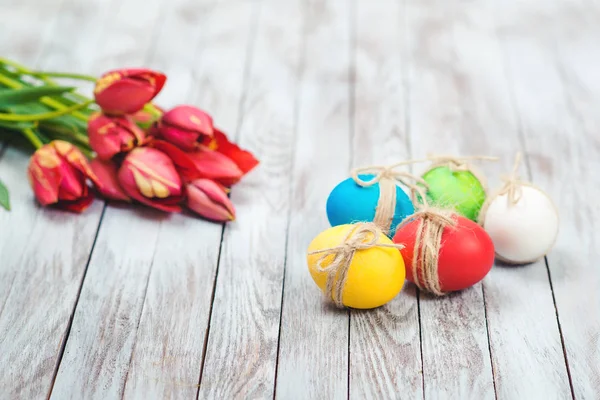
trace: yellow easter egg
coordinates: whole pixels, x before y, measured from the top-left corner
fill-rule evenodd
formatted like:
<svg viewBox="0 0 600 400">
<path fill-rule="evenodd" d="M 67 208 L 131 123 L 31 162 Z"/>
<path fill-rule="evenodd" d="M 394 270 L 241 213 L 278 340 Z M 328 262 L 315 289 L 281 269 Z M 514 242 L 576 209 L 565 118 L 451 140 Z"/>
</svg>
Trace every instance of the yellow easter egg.
<svg viewBox="0 0 600 400">
<path fill-rule="evenodd" d="M 401 253 L 392 240 L 381 232 L 377 231 L 377 239 L 372 246 L 364 246 L 355 250 L 348 266 L 346 278 L 342 291 L 341 302 L 344 306 L 359 309 L 376 308 L 390 301 L 399 293 L 403 286 L 405 278 L 405 266 Z M 310 273 L 317 286 L 326 294 L 328 271 L 323 271 L 335 261 L 337 252 L 322 252 L 326 249 L 340 248 L 351 239 L 360 224 L 345 224 L 332 227 L 322 232 L 313 239 L 308 248 L 307 260 Z M 332 272 L 333 284 L 334 289 L 340 284 L 340 269 Z M 373 241 L 374 237 L 373 233 L 367 232 L 363 240 L 359 239 L 361 244 Z M 331 300 L 336 302 L 336 290 L 332 290 Z"/>
</svg>

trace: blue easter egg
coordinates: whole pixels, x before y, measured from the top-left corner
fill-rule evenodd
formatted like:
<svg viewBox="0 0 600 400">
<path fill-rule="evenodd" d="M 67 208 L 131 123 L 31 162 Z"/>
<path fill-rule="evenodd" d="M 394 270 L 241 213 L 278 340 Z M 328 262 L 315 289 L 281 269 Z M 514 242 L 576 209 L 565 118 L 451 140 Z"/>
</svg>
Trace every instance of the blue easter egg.
<svg viewBox="0 0 600 400">
<path fill-rule="evenodd" d="M 357 184 L 352 178 L 348 178 L 337 185 L 330 194 L 327 201 L 326 209 L 329 222 L 332 226 L 360 222 L 373 222 L 380 193 L 379 183 L 367 187 L 363 187 Z M 396 188 L 396 202 L 395 213 L 392 222 L 391 228 L 388 236 L 392 237 L 398 224 L 406 217 L 414 213 L 414 207 L 408 195 L 398 186 Z M 358 176 L 362 179 L 368 181 L 374 177 L 368 174 Z"/>
</svg>

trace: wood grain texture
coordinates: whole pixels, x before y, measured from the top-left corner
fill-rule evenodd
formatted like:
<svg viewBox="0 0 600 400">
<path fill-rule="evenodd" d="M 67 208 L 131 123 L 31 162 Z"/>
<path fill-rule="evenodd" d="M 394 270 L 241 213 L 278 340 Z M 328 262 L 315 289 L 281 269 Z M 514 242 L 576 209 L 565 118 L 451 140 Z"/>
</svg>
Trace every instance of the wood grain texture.
<svg viewBox="0 0 600 400">
<path fill-rule="evenodd" d="M 51 398 L 113 398 L 122 396 L 126 373 L 128 369 L 158 235 L 159 222 L 163 215 L 138 206 L 114 206 L 106 210 L 81 293 L 63 358 L 59 368 Z M 161 2 L 155 1 L 145 2 L 143 10 L 139 10 L 139 3 L 132 1 L 119 2 L 105 21 L 105 26 L 92 61 L 84 60 L 84 67 L 97 74 L 118 66 L 143 63 L 153 43 L 148 38 L 159 16 Z M 70 29 L 74 25 L 64 24 L 65 29 Z M 68 66 L 63 65 L 61 69 L 68 70 Z"/>
<path fill-rule="evenodd" d="M 493 61 L 500 61 L 497 52 L 490 48 L 493 42 L 477 22 L 476 3 L 465 4 L 410 1 L 407 8 L 407 22 L 409 63 L 409 114 L 412 154 L 417 159 L 431 153 L 461 155 L 484 154 L 513 151 L 511 144 L 494 139 L 508 134 L 497 129 L 506 125 L 505 116 L 496 112 L 496 93 L 503 83 L 496 74 L 499 70 Z M 424 386 L 425 398 L 465 398 L 484 399 L 495 398 L 481 283 L 473 287 L 441 298 L 421 293 L 420 300 Z"/>
<path fill-rule="evenodd" d="M 600 119 L 597 111 L 600 106 L 600 53 L 596 45 L 599 31 L 596 22 L 600 12 L 597 6 L 590 8 L 589 3 L 575 3 L 573 20 L 560 20 L 557 31 L 557 65 L 565 88 L 568 108 L 571 114 L 570 140 L 565 140 L 565 134 L 556 134 L 551 138 L 562 145 L 549 148 L 544 145 L 540 149 L 545 156 L 532 160 L 534 180 L 547 187 L 561 211 L 562 230 L 555 250 L 548 257 L 565 344 L 572 378 L 575 397 L 583 399 L 600 397 L 600 282 L 600 274 L 596 261 L 600 256 L 600 236 L 598 232 L 600 217 L 600 208 L 594 203 L 600 194 L 600 179 L 597 171 L 600 164 L 600 138 L 598 134 Z M 529 143 L 532 147 L 550 138 L 531 135 Z"/>
<path fill-rule="evenodd" d="M 348 176 L 351 159 L 350 119 L 352 82 L 350 69 L 352 13 L 348 1 L 307 1 L 303 12 L 305 34 L 303 75 L 298 108 L 297 140 L 294 157 L 292 208 L 289 234 L 277 382 L 277 397 L 283 399 L 346 399 L 348 394 L 348 342 L 349 327 L 348 312 L 336 309 L 326 300 L 310 276 L 306 262 L 306 251 L 310 242 L 319 233 L 329 227 L 325 211 L 326 198 L 333 187 Z"/>
<path fill-rule="evenodd" d="M 533 181 L 547 192 L 556 204 L 560 213 L 560 229 L 557 243 L 547 257 L 558 311 L 575 398 L 582 399 L 598 398 L 600 394 L 600 298 L 598 294 L 600 275 L 594 261 L 599 257 L 600 240 L 597 231 L 600 212 L 591 200 L 599 195 L 600 180 L 597 173 L 600 157 L 600 143 L 598 133 L 600 122 L 597 111 L 600 101 L 600 53 L 594 44 L 599 32 L 595 22 L 599 16 L 598 9 L 588 2 L 562 2 L 551 7 L 531 7 L 525 11 L 509 8 L 498 14 L 498 32 L 506 43 L 509 70 L 515 92 L 515 102 L 520 113 L 521 124 Z M 534 29 L 525 20 L 537 22 Z"/>
<path fill-rule="evenodd" d="M 207 346 L 199 393 L 201 399 L 224 398 L 269 398 L 273 396 L 282 285 L 289 208 L 291 156 L 294 148 L 294 123 L 295 95 L 300 48 L 300 15 L 297 2 L 285 3 L 274 0 L 267 0 L 260 5 L 255 42 L 252 47 L 241 117 L 240 145 L 253 150 L 262 163 L 246 179 L 232 190 L 232 200 L 237 208 L 237 220 L 226 226 L 223 241 Z"/>
<path fill-rule="evenodd" d="M 223 226 L 219 224 L 202 221 L 184 213 L 161 222 L 153 263 L 125 388 L 125 398 L 196 398 L 212 298 L 213 288 Z M 233 137 L 237 129 L 237 109 L 242 91 L 243 69 L 238 67 L 245 65 L 247 43 L 252 29 L 254 3 L 240 2 L 228 2 L 202 7 L 196 2 L 185 1 L 179 4 L 172 4 L 166 15 L 162 33 L 156 47 L 155 57 L 176 87 L 182 90 L 164 93 L 161 99 L 167 104 L 179 104 L 187 91 L 189 99 L 196 97 L 196 92 L 202 93 L 205 101 L 191 102 L 209 111 L 221 127 Z M 179 61 L 178 54 L 185 54 L 188 48 L 188 40 L 193 40 L 201 53 Z M 237 71 L 221 66 L 236 65 Z M 183 83 L 191 83 L 186 90 Z"/>
<path fill-rule="evenodd" d="M 355 72 L 353 144 L 353 163 L 355 167 L 370 165 L 387 165 L 410 158 L 405 99 L 407 90 L 405 83 L 405 3 L 400 1 L 388 0 L 374 2 L 361 0 L 356 3 L 355 17 L 356 35 L 354 54 Z M 423 384 L 417 299 L 415 286 L 407 282 L 400 293 L 393 301 L 375 310 L 351 310 L 350 348 L 350 398 L 365 399 L 394 398 L 400 397 L 417 399 L 423 397 Z"/>
<path fill-rule="evenodd" d="M 32 148 L 16 148 L 11 146 L 4 152 L 0 166 L 0 176 L 10 190 L 12 206 L 11 212 L 0 211 L 0 321 L 0 391 L 5 398 L 44 398 L 49 392 L 69 321 L 95 235 L 102 207 L 101 203 L 95 203 L 83 216 L 50 209 L 43 209 L 36 204 L 25 174 Z M 11 34 L 11 40 L 3 40 L 0 46 L 0 54 L 30 66 L 41 67 L 45 65 L 40 55 L 47 38 L 57 29 L 58 13 L 61 1 L 53 1 L 35 6 L 29 3 L 3 4 L 0 19 L 0 25 Z M 24 21 L 37 21 L 37 29 L 31 29 Z"/>
<path fill-rule="evenodd" d="M 543 259 L 535 263 L 519 267 L 497 264 L 484 283 L 490 339 L 498 398 L 505 399 L 528 397 L 571 398 L 571 390 L 546 265 Z M 510 97 L 510 102 L 518 124 L 498 128 L 510 133 L 511 143 L 514 131 L 519 131 L 520 142 L 526 152 L 526 158 L 521 168 L 521 174 L 524 179 L 530 179 L 537 167 L 528 171 L 531 161 L 545 156 L 541 146 L 542 138 L 552 133 L 563 134 L 568 115 L 563 89 L 556 68 L 552 66 L 554 57 L 550 32 L 551 24 L 538 24 L 533 30 L 531 22 L 536 14 L 554 13 L 551 6 L 539 2 L 530 4 L 529 9 L 517 4 L 505 7 L 495 3 L 484 12 L 491 17 L 483 21 L 489 26 L 500 25 L 495 29 L 502 51 L 508 93 L 496 107 L 496 112 L 508 116 L 511 112 L 506 97 Z M 511 153 L 505 153 L 502 164 L 507 174 L 511 167 Z M 525 22 L 522 18 L 522 12 L 530 15 Z M 530 142 L 532 137 L 537 137 L 540 144 Z M 559 143 L 554 141 L 552 147 Z"/>
</svg>

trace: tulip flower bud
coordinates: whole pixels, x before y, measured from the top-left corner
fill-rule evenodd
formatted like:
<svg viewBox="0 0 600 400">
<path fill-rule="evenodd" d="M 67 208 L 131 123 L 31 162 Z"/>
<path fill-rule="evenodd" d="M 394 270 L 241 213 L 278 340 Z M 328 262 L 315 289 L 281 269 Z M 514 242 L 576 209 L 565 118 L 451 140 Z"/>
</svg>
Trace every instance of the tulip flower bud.
<svg viewBox="0 0 600 400">
<path fill-rule="evenodd" d="M 151 207 L 168 212 L 178 212 L 182 210 L 178 204 L 182 201 L 182 183 L 173 163 L 167 155 L 157 149 L 146 147 L 134 148 L 125 158 L 118 172 L 118 180 L 121 187 L 128 196 Z"/>
<path fill-rule="evenodd" d="M 112 114 L 132 114 L 142 109 L 146 103 L 150 102 L 161 90 L 166 80 L 166 76 L 158 72 L 146 69 L 124 69 L 118 70 L 110 71 L 101 76 L 96 83 L 94 91 L 95 100 L 105 113 Z"/>
<path fill-rule="evenodd" d="M 199 109 L 191 106 L 183 105 L 174 108 L 166 112 L 161 118 L 157 127 L 159 136 L 171 143 L 186 151 L 192 151 L 202 146 L 210 148 L 214 148 L 214 131 L 212 118 L 210 115 Z"/>
<path fill-rule="evenodd" d="M 214 180 L 225 186 L 230 186 L 236 183 L 242 178 L 243 174 L 239 168 L 231 159 L 219 152 L 210 150 L 200 150 L 192 153 L 188 153 L 188 158 L 192 160 L 201 177 Z"/>
<path fill-rule="evenodd" d="M 56 140 L 38 149 L 32 156 L 28 166 L 28 177 L 30 184 L 39 203 L 45 206 L 54 205 L 60 208 L 76 212 L 82 212 L 92 203 L 93 197 L 89 192 L 86 180 L 90 179 L 96 182 L 96 178 L 83 154 L 74 146 L 66 141 Z"/>
<path fill-rule="evenodd" d="M 193 211 L 205 218 L 216 221 L 230 221 L 235 219 L 235 212 L 234 207 L 227 195 L 224 187 L 213 181 L 208 179 L 197 179 L 187 185 L 187 206 Z"/>
<path fill-rule="evenodd" d="M 145 133 L 127 116 L 109 116 L 99 113 L 95 113 L 89 117 L 88 126 L 88 134 L 90 145 L 97 154 L 100 159 L 107 160 L 111 158 L 115 155 L 122 152 L 127 152 L 144 142 Z"/>
</svg>

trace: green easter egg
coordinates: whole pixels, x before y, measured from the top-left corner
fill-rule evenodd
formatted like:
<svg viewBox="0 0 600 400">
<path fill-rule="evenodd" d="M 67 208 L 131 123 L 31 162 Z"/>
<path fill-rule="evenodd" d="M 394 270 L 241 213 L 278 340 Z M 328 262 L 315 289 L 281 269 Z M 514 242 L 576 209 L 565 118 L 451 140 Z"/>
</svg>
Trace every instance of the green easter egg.
<svg viewBox="0 0 600 400">
<path fill-rule="evenodd" d="M 471 171 L 453 171 L 449 168 L 445 166 L 439 166 L 432 169 L 425 173 L 422 177 L 428 184 L 427 198 L 430 205 L 445 208 L 451 208 L 463 216 L 477 222 L 477 217 L 486 197 L 485 188 L 476 176 Z"/>
</svg>

